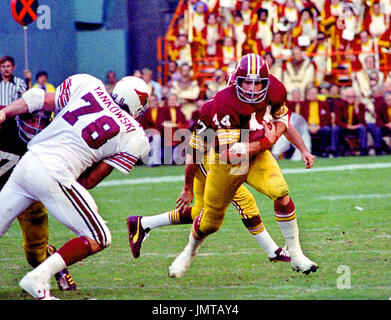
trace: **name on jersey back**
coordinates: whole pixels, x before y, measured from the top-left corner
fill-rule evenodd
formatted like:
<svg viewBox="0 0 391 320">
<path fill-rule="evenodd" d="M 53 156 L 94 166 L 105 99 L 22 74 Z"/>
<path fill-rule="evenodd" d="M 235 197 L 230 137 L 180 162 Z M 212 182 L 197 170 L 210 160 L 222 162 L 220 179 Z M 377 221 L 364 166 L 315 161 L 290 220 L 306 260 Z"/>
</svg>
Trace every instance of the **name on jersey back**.
<svg viewBox="0 0 391 320">
<path fill-rule="evenodd" d="M 100 86 L 94 89 L 95 92 L 98 96 L 102 103 L 126 128 L 126 132 L 128 133 L 136 130 L 135 125 L 127 113 L 120 108 L 112 99 L 109 95 L 108 97 L 106 90 L 103 90 Z"/>
</svg>

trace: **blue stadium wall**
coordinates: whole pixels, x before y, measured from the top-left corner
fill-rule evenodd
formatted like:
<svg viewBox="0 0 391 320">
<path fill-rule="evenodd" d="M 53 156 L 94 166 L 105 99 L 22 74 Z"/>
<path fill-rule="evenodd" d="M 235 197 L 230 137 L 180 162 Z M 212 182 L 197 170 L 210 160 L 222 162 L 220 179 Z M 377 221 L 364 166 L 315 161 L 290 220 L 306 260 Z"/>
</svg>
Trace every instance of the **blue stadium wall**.
<svg viewBox="0 0 391 320">
<path fill-rule="evenodd" d="M 158 37 L 164 35 L 178 1 L 172 0 L 38 0 L 40 6 L 47 6 L 50 10 L 50 29 L 41 29 L 37 21 L 28 26 L 28 58 L 29 68 L 35 77 L 36 72 L 42 69 L 48 70 L 50 83 L 57 85 L 68 76 L 75 73 L 87 72 L 101 79 L 105 79 L 106 72 L 113 69 L 119 77 L 132 74 L 135 69 L 140 69 L 147 67 L 153 70 L 156 78 L 157 72 L 156 41 Z M 1 0 L 0 5 L 0 55 L 12 55 L 16 61 L 16 68 L 15 75 L 22 76 L 24 67 L 24 37 L 23 28 L 14 21 L 11 13 L 9 0 Z M 38 18 L 42 24 L 48 26 L 48 21 L 43 20 L 46 14 L 42 13 Z"/>
</svg>

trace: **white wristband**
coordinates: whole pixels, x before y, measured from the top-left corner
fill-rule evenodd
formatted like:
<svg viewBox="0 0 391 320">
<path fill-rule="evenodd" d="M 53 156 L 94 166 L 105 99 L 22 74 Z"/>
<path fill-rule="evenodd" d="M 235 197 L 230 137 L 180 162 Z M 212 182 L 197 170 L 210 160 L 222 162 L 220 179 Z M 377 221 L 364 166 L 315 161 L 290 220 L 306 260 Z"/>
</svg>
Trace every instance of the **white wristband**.
<svg viewBox="0 0 391 320">
<path fill-rule="evenodd" d="M 43 108 L 45 96 L 45 91 L 39 88 L 32 88 L 25 92 L 22 96 L 22 98 L 26 103 L 28 107 L 29 112 L 31 113 L 37 110 L 41 110 Z"/>
</svg>

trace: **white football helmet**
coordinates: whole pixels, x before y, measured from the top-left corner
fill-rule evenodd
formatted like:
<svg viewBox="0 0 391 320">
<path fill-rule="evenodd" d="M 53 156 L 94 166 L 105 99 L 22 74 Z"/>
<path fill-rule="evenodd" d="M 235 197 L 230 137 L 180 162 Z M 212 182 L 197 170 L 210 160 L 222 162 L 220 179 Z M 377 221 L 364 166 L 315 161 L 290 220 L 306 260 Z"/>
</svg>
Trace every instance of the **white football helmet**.
<svg viewBox="0 0 391 320">
<path fill-rule="evenodd" d="M 148 108 L 148 103 L 150 95 L 150 91 L 148 86 L 145 81 L 140 78 L 133 76 L 126 76 L 119 80 L 119 82 L 115 86 L 112 92 L 112 97 L 115 102 L 122 108 L 135 118 L 137 117 Z"/>
</svg>

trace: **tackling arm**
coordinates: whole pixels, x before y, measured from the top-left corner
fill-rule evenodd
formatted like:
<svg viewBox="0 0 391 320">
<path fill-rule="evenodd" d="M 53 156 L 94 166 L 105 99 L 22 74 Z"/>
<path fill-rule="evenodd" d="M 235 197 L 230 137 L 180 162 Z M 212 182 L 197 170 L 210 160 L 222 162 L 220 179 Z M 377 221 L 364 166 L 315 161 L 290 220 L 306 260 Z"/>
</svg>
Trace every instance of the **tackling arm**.
<svg viewBox="0 0 391 320">
<path fill-rule="evenodd" d="M 114 168 L 108 164 L 103 161 L 99 161 L 101 162 L 96 163 L 89 168 L 79 177 L 77 181 L 84 187 L 88 190 L 93 188 L 98 184 L 110 174 Z"/>
<path fill-rule="evenodd" d="M 287 129 L 286 125 L 284 123 L 277 121 L 271 124 L 267 124 L 264 120 L 263 125 L 265 132 L 265 136 L 261 139 L 257 141 L 251 142 L 249 144 L 249 158 L 251 159 L 258 154 L 263 151 L 268 150 L 273 146 L 278 139 Z"/>
<path fill-rule="evenodd" d="M 54 111 L 55 109 L 55 93 L 50 92 L 46 92 L 41 89 L 34 88 L 27 91 L 23 94 L 22 98 L 18 99 L 0 111 L 0 124 L 5 121 L 7 117 L 12 117 L 20 114 L 27 113 L 31 113 L 37 110 Z"/>
<path fill-rule="evenodd" d="M 194 159 L 194 157 L 192 153 L 187 153 L 186 157 L 185 170 L 185 181 L 183 189 L 180 195 L 176 201 L 176 208 L 180 210 L 182 212 L 189 206 L 193 199 L 193 189 L 194 179 L 198 165 Z M 196 151 L 195 148 L 193 151 L 197 152 Z"/>
</svg>

